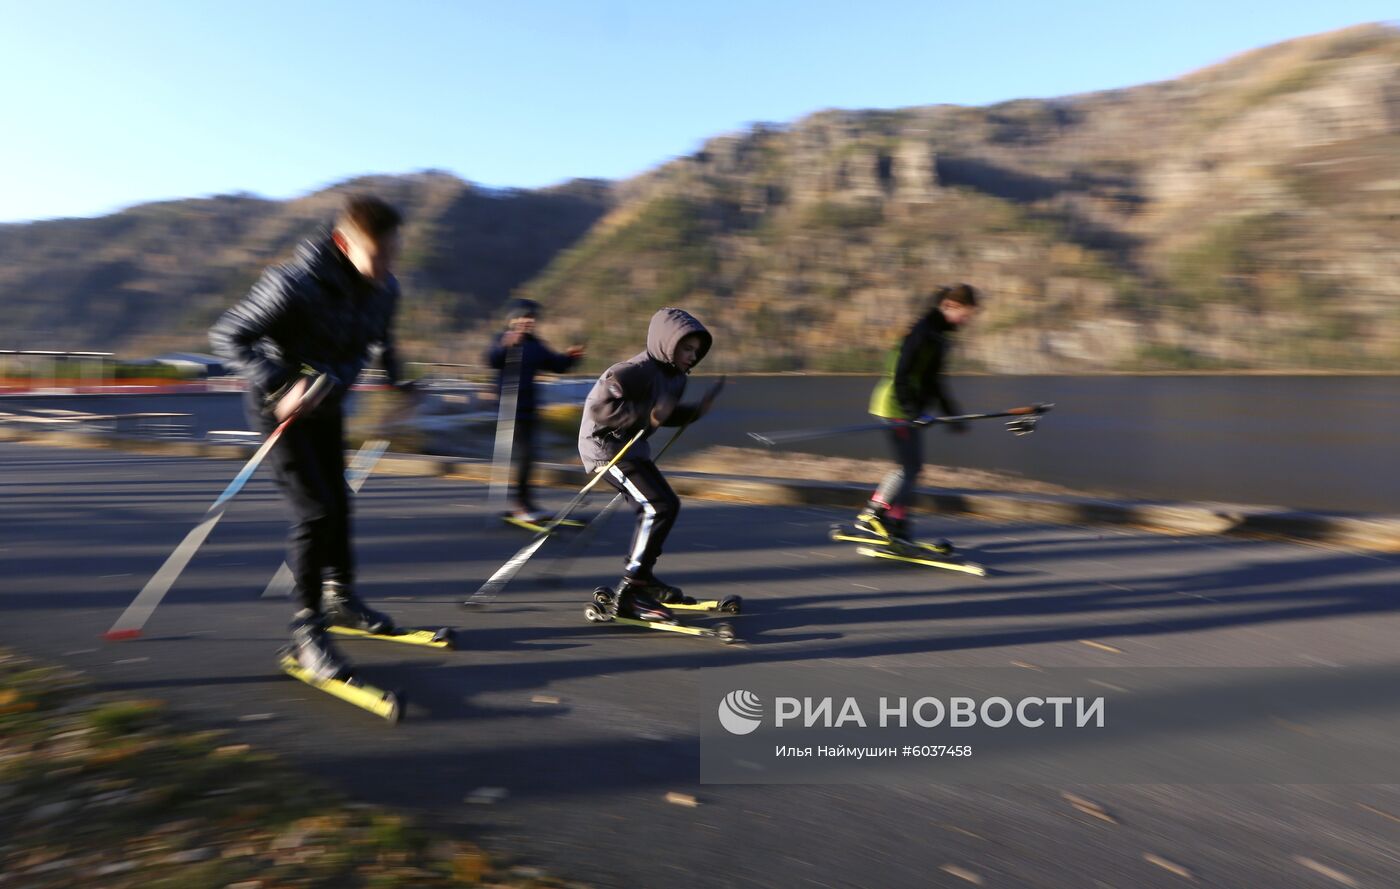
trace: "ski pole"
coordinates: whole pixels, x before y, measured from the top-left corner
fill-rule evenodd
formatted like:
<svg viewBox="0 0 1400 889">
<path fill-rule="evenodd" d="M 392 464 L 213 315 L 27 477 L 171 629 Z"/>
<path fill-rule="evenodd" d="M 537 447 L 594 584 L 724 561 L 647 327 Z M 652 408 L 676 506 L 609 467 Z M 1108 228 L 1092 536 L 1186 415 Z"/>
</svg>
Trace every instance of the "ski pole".
<svg viewBox="0 0 1400 889">
<path fill-rule="evenodd" d="M 205 517 L 185 538 L 108 631 L 103 635 L 109 640 L 124 640 L 138 637 L 147 621 L 224 513 L 229 502 L 242 488 L 287 428 L 306 411 L 315 407 L 325 396 L 331 385 L 331 377 L 324 373 L 317 376 L 307 389 L 294 412 L 277 426 L 206 513 Z"/>
<path fill-rule="evenodd" d="M 492 460 L 492 468 L 488 501 L 493 511 L 498 511 L 504 506 L 509 484 L 510 464 L 513 452 L 519 384 L 523 371 L 521 358 L 522 346 L 514 345 L 509 348 L 501 378 L 502 384 L 498 402 L 498 420 Z"/>
<path fill-rule="evenodd" d="M 967 414 L 938 417 L 922 417 L 912 422 L 918 426 L 956 423 L 975 420 L 1010 417 L 1019 418 L 1008 424 L 1008 430 L 1019 435 L 1032 431 L 1039 416 L 1051 410 L 1055 406 L 1046 402 L 996 412 Z M 871 431 L 888 428 L 890 422 L 873 422 L 848 426 L 769 433 L 748 432 L 749 437 L 768 447 L 774 447 L 791 443 L 851 433 Z"/>
<path fill-rule="evenodd" d="M 346 483 L 352 494 L 358 492 L 389 445 L 388 439 L 367 440 L 356 453 L 346 471 Z M 285 598 L 290 596 L 295 585 L 289 564 L 285 560 L 262 594 L 260 598 Z"/>
<path fill-rule="evenodd" d="M 531 557 L 613 466 L 617 464 L 626 454 L 650 429 L 649 424 L 637 432 L 602 469 L 596 472 L 572 500 L 519 551 L 490 577 L 481 587 L 461 604 L 467 606 L 481 605 L 493 598 L 518 574 Z"/>
<path fill-rule="evenodd" d="M 549 563 L 541 572 L 541 578 L 547 583 L 555 583 L 571 567 L 574 560 L 590 545 L 592 540 L 607 524 L 611 517 L 625 500 L 624 494 L 618 492 L 600 512 L 580 531 L 571 540 L 566 551 Z M 656 455 L 655 461 L 659 461 L 690 424 L 686 424 L 678 429 Z"/>
</svg>

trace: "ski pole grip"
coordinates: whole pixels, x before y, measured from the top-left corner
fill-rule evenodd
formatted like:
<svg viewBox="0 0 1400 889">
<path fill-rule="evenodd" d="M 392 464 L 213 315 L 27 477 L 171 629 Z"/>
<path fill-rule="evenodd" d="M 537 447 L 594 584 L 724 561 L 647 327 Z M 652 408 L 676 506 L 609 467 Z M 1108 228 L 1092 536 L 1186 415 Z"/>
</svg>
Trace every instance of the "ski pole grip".
<svg viewBox="0 0 1400 889">
<path fill-rule="evenodd" d="M 327 373 L 321 373 L 316 376 L 308 387 L 298 406 L 298 413 L 314 409 L 328 395 L 333 384 L 331 375 Z"/>
</svg>

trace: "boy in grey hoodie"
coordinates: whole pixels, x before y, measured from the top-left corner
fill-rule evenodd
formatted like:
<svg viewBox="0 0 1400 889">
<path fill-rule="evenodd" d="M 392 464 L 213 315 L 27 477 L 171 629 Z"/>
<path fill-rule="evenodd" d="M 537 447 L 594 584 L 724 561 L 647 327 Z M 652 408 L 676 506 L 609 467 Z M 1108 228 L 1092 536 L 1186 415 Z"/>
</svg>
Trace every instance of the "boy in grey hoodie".
<svg viewBox="0 0 1400 889">
<path fill-rule="evenodd" d="M 661 603 L 681 601 L 682 591 L 657 579 L 653 569 L 680 509 L 680 501 L 652 461 L 648 438 L 659 426 L 685 426 L 707 414 L 719 389 L 714 390 L 696 405 L 680 406 L 689 372 L 706 356 L 712 344 L 712 336 L 696 318 L 679 308 L 662 308 L 650 319 L 646 350 L 609 368 L 597 381 L 586 399 L 578 441 L 580 457 L 588 472 L 600 472 L 635 434 L 645 429 L 645 434 L 607 473 L 606 480 L 627 497 L 637 513 L 637 524 L 614 602 L 620 615 L 649 620 L 667 620 L 671 616 Z"/>
</svg>

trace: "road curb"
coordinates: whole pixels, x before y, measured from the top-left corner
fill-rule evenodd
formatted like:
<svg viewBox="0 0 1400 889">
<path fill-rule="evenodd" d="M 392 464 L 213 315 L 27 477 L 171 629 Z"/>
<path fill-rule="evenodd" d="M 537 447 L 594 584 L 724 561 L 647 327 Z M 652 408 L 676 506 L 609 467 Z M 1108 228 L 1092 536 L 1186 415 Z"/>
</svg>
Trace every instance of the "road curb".
<svg viewBox="0 0 1400 889">
<path fill-rule="evenodd" d="M 916 493 L 916 506 L 925 512 L 967 516 L 997 521 L 1076 525 L 1119 525 L 1173 535 L 1212 535 L 1302 541 L 1377 552 L 1400 552 L 1400 516 L 1332 515 L 1249 505 L 1179 502 L 1138 501 L 1005 492 L 922 490 Z M 680 495 L 707 500 L 774 505 L 794 505 L 858 509 L 869 499 L 870 485 L 862 484 L 720 475 L 680 471 L 666 472 L 672 486 Z M 487 461 L 428 456 L 386 455 L 378 470 L 483 482 L 490 482 L 491 468 Z M 541 464 L 536 467 L 535 481 L 542 485 L 578 488 L 588 479 L 580 467 L 561 464 Z"/>
<path fill-rule="evenodd" d="M 1359 550 L 1400 554 L 1400 516 L 1327 514 L 1247 505 L 1119 500 L 1071 496 L 979 491 L 919 490 L 915 505 L 925 512 L 969 516 L 993 521 L 1078 525 L 1117 525 L 1176 535 L 1210 535 L 1302 541 Z M 666 473 L 674 489 L 681 495 L 707 500 L 774 505 L 794 505 L 858 509 L 869 497 L 870 485 L 674 471 Z M 248 457 L 254 445 L 152 440 L 89 432 L 31 430 L 0 427 L 0 440 L 69 448 L 116 449 L 135 453 L 235 459 Z M 427 455 L 391 453 L 381 458 L 375 472 L 490 482 L 491 468 L 489 461 Z M 588 479 L 581 467 L 562 464 L 538 464 L 535 479 L 541 485 L 578 488 Z"/>
</svg>

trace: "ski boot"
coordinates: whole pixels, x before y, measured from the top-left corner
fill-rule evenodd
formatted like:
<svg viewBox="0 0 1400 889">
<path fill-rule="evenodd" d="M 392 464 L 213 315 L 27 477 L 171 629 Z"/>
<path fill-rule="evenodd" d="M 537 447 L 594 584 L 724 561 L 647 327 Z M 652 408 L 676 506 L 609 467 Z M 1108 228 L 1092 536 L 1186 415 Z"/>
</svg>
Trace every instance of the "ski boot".
<svg viewBox="0 0 1400 889">
<path fill-rule="evenodd" d="M 523 503 L 518 505 L 509 515 L 518 521 L 530 524 L 542 525 L 553 518 L 553 514 L 539 508 L 531 503 Z"/>
<path fill-rule="evenodd" d="M 928 549 L 912 538 L 912 526 L 906 517 L 893 518 L 886 517 L 884 521 L 887 531 L 888 547 L 891 552 L 906 556 L 915 556 L 926 553 Z"/>
<path fill-rule="evenodd" d="M 956 549 L 953 543 L 944 537 L 933 541 L 923 541 L 914 539 L 912 524 L 908 518 L 892 519 L 886 518 L 886 524 L 889 529 L 889 547 L 892 551 L 906 555 L 929 554 L 947 556 L 956 555 Z"/>
<path fill-rule="evenodd" d="M 957 551 L 951 541 L 942 538 L 931 542 L 921 541 L 914 539 L 912 524 L 906 515 L 898 518 L 890 517 L 882 511 L 874 519 L 864 524 L 858 518 L 856 527 L 868 533 L 877 533 L 885 539 L 884 545 L 891 551 L 903 555 L 931 554 L 944 555 L 953 555 Z"/>
<path fill-rule="evenodd" d="M 394 629 L 394 623 L 390 617 L 367 606 L 350 590 L 343 584 L 337 581 L 327 581 L 323 584 L 322 595 L 322 610 L 329 623 L 378 635 L 392 633 Z"/>
<path fill-rule="evenodd" d="M 854 521 L 854 526 L 857 531 L 880 538 L 888 539 L 890 535 L 887 525 L 886 508 L 871 501 L 859 514 Z"/>
<path fill-rule="evenodd" d="M 652 596 L 652 588 L 646 581 L 628 576 L 622 579 L 610 601 L 609 610 L 612 616 L 644 621 L 667 622 L 674 620 L 674 615 Z"/>
<path fill-rule="evenodd" d="M 317 681 L 326 682 L 337 680 L 343 681 L 349 678 L 350 670 L 326 634 L 326 619 L 306 607 L 296 613 L 290 626 L 291 636 L 291 656 L 301 668 Z"/>
<path fill-rule="evenodd" d="M 696 604 L 696 600 L 683 594 L 681 588 L 669 585 L 649 572 L 636 580 L 643 584 L 645 592 L 658 603 L 665 605 L 684 605 L 688 606 Z"/>
</svg>

